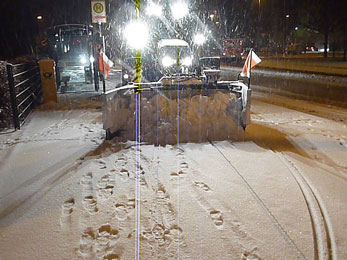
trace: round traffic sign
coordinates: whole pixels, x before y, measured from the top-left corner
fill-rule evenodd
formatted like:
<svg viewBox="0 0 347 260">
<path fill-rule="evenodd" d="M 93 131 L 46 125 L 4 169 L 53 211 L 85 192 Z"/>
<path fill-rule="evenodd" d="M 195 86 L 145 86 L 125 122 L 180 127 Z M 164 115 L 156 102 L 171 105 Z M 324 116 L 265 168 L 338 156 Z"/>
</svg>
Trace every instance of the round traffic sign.
<svg viewBox="0 0 347 260">
<path fill-rule="evenodd" d="M 102 13 L 104 10 L 104 8 L 102 4 L 100 3 L 95 3 L 93 7 L 94 12 L 97 13 Z"/>
</svg>

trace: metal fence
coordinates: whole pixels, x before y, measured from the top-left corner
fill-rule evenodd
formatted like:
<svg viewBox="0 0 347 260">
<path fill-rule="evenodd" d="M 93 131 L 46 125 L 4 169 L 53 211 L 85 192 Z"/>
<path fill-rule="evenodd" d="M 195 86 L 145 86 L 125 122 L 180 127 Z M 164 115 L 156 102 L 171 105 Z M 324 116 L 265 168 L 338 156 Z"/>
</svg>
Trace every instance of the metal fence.
<svg viewBox="0 0 347 260">
<path fill-rule="evenodd" d="M 7 64 L 7 71 L 9 87 L 11 103 L 12 112 L 13 116 L 13 121 L 15 129 L 19 129 L 31 112 L 35 105 L 39 103 L 42 98 L 42 89 L 40 75 L 40 71 L 38 63 L 24 63 L 20 64 Z"/>
</svg>

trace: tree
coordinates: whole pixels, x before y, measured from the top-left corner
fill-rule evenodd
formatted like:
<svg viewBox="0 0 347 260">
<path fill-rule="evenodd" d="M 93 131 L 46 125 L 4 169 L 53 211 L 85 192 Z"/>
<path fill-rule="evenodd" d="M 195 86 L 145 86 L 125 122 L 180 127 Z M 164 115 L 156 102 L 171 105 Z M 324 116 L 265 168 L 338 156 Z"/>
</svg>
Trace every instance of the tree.
<svg viewBox="0 0 347 260">
<path fill-rule="evenodd" d="M 329 37 L 336 27 L 338 23 L 338 19 L 340 11 L 338 7 L 340 2 L 345 0 L 303 0 L 300 8 L 301 12 L 301 23 L 308 28 L 318 31 L 324 35 L 324 57 L 328 57 L 328 51 Z"/>
</svg>

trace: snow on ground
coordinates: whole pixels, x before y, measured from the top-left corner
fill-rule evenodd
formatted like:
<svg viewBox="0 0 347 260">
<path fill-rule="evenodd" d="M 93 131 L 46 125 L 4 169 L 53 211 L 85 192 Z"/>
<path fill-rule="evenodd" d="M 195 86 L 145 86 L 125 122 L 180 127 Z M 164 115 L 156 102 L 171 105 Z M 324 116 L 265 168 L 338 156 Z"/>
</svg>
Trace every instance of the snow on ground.
<svg viewBox="0 0 347 260">
<path fill-rule="evenodd" d="M 176 145 L 156 146 L 142 144 L 139 151 L 133 143 L 102 142 L 104 135 L 101 124 L 101 111 L 95 108 L 35 112 L 27 124 L 18 132 L 1 135 L 0 196 L 0 259 L 133 259 L 135 254 L 135 242 L 139 231 L 140 259 L 318 259 L 325 259 L 330 253 L 340 259 L 347 259 L 346 219 L 347 211 L 347 168 L 345 159 L 347 155 L 347 132 L 345 123 L 265 103 L 254 98 L 252 105 L 252 123 L 248 128 L 244 142 L 225 141 L 210 143 L 192 143 Z M 136 158 L 141 159 L 140 168 L 136 167 Z M 309 106 L 303 100 L 301 106 Z M 141 208 L 136 207 L 138 201 Z"/>
</svg>

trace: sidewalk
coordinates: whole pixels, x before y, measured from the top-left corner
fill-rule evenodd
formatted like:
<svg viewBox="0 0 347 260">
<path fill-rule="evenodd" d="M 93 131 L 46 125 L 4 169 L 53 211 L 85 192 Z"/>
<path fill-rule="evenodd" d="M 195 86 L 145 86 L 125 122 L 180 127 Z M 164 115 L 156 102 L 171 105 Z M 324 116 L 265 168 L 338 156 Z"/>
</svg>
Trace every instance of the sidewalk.
<svg viewBox="0 0 347 260">
<path fill-rule="evenodd" d="M 101 110 L 94 108 L 100 106 L 99 102 L 90 98 L 77 98 L 70 94 L 66 94 L 59 104 L 54 106 L 57 110 L 43 110 L 50 106 L 42 106 L 39 111 L 34 112 L 20 130 L 7 133 L 1 133 L 0 138 L 0 221 L 11 221 L 13 214 L 17 216 L 20 215 L 39 198 L 53 187 L 58 180 L 64 176 L 69 169 L 75 165 L 77 160 L 86 154 L 96 149 L 102 142 L 104 138 L 104 133 L 101 123 Z M 27 205 L 23 207 L 19 206 Z"/>
</svg>

